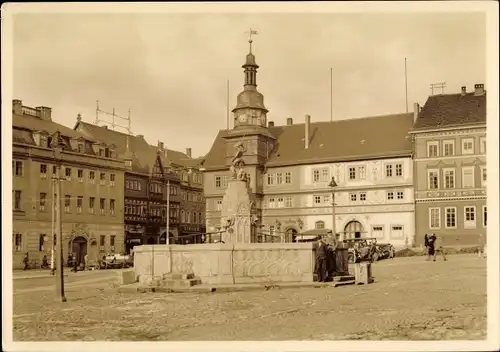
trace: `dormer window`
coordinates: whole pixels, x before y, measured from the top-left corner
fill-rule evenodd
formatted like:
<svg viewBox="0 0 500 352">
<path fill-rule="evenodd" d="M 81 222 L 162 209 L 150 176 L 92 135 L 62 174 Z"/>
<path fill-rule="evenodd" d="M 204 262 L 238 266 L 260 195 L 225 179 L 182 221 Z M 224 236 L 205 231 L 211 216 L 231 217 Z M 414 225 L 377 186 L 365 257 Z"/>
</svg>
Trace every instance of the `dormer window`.
<svg viewBox="0 0 500 352">
<path fill-rule="evenodd" d="M 105 156 L 106 158 L 110 158 L 111 157 L 111 153 L 109 148 L 105 148 Z"/>
<path fill-rule="evenodd" d="M 46 135 L 40 135 L 40 141 L 39 146 L 45 148 L 48 146 L 48 139 Z"/>
<path fill-rule="evenodd" d="M 99 157 L 104 157 L 105 155 L 105 150 L 103 148 L 99 148 Z"/>
<path fill-rule="evenodd" d="M 77 149 L 79 153 L 84 153 L 84 144 L 81 142 L 79 142 L 77 146 Z"/>
</svg>

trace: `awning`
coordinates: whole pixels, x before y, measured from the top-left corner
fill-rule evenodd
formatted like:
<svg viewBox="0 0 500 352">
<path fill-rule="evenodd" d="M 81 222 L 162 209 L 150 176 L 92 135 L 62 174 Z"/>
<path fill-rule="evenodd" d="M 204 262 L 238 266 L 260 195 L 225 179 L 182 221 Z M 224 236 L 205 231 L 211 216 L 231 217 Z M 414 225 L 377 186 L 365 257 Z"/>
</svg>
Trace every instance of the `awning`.
<svg viewBox="0 0 500 352">
<path fill-rule="evenodd" d="M 306 236 L 327 236 L 325 235 L 331 234 L 332 231 L 328 229 L 313 229 L 301 233 L 297 235 L 297 237 Z"/>
</svg>

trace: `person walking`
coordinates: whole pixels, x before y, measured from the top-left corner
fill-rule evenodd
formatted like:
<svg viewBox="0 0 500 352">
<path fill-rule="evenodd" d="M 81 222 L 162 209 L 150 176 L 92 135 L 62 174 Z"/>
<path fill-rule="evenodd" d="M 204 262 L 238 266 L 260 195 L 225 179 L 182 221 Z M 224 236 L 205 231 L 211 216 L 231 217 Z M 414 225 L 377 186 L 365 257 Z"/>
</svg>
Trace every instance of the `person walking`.
<svg viewBox="0 0 500 352">
<path fill-rule="evenodd" d="M 428 243 L 428 252 L 427 261 L 428 261 L 432 258 L 430 257 L 434 257 L 435 253 L 435 241 L 436 237 L 433 235 L 432 235 L 428 237 L 427 245 Z"/>
<path fill-rule="evenodd" d="M 73 260 L 72 265 L 73 263 L 73 268 L 72 272 L 73 271 L 76 273 L 78 270 L 78 263 L 76 255 L 73 255 Z"/>
<path fill-rule="evenodd" d="M 24 271 L 29 269 L 29 254 L 30 253 L 26 252 L 23 259 L 24 268 L 23 269 Z"/>
<path fill-rule="evenodd" d="M 480 258 L 486 258 L 486 245 L 485 236 L 482 234 L 480 234 L 479 237 L 478 256 Z"/>
<path fill-rule="evenodd" d="M 436 261 L 436 259 L 438 252 L 442 256 L 444 261 L 447 261 L 447 259 L 445 255 L 443 245 L 442 247 L 443 242 L 442 240 L 442 236 L 437 236 L 433 233 L 431 236 L 432 239 L 433 237 L 434 247 L 434 252 L 433 261 Z"/>
<path fill-rule="evenodd" d="M 424 238 L 424 242 L 425 252 L 428 257 L 429 255 L 429 238 L 428 234 L 425 234 Z"/>
<path fill-rule="evenodd" d="M 317 276 L 319 282 L 325 282 L 326 278 L 326 269 L 327 250 L 326 245 L 323 240 L 321 236 L 318 240 L 317 246 L 315 252 L 316 256 L 316 260 Z"/>
</svg>

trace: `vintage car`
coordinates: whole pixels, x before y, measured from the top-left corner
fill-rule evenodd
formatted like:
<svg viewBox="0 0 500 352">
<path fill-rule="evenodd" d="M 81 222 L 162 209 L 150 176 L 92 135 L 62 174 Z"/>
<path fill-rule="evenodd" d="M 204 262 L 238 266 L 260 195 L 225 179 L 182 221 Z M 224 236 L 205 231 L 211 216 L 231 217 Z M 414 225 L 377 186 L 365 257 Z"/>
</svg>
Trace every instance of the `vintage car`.
<svg viewBox="0 0 500 352">
<path fill-rule="evenodd" d="M 348 259 L 349 263 L 357 263 L 363 261 L 370 261 L 372 262 L 378 260 L 379 253 L 377 253 L 376 238 L 355 238 L 353 239 L 346 239 L 342 242 L 348 247 Z"/>
<path fill-rule="evenodd" d="M 110 269 L 127 268 L 133 266 L 133 255 L 111 254 L 103 256 L 99 263 L 99 269 Z"/>
</svg>

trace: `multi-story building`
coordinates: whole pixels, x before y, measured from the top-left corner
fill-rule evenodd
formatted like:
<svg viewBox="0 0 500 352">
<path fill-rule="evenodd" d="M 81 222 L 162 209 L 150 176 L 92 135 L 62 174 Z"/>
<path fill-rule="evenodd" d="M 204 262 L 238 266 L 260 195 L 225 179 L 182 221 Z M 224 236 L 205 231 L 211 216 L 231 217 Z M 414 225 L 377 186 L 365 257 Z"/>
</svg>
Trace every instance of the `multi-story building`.
<svg viewBox="0 0 500 352">
<path fill-rule="evenodd" d="M 444 94 L 430 96 L 416 118 L 414 128 L 411 132 L 414 140 L 414 158 L 417 243 L 422 244 L 425 233 L 436 233 L 442 235 L 444 244 L 450 246 L 477 245 L 481 234 L 486 235 L 487 216 L 486 193 L 487 172 L 486 167 L 486 92 L 483 84 L 476 84 L 473 92 L 467 92 L 466 87 L 462 87 L 461 92 L 456 94 Z"/>
<path fill-rule="evenodd" d="M 53 220 L 55 184 L 53 177 L 60 165 L 61 191 L 61 214 L 64 257 L 74 252 L 80 261 L 87 252 L 90 259 L 96 259 L 100 253 L 123 252 L 123 203 L 125 162 L 118 155 L 113 144 L 88 138 L 82 134 L 52 121 L 51 108 L 43 107 L 31 108 L 23 105 L 21 100 L 13 100 L 13 261 L 14 269 L 22 266 L 23 253 L 28 252 L 31 260 L 40 260 L 45 254 L 49 259 L 54 241 L 53 232 Z M 62 148 L 60 153 L 58 147 Z"/>
<path fill-rule="evenodd" d="M 220 131 L 203 165 L 205 169 L 204 180 L 208 231 L 214 231 L 220 224 L 222 202 L 229 175 L 228 169 L 237 144 L 243 144 L 245 169 L 249 177 L 249 185 L 255 198 L 255 205 L 261 220 L 259 226 L 270 234 L 284 234 L 287 241 L 295 241 L 298 235 L 312 229 L 331 229 L 333 220 L 332 189 L 329 185 L 333 176 L 337 184 L 335 188 L 335 233 L 344 233 L 346 237 L 376 237 L 381 242 L 390 242 L 398 245 L 411 244 L 414 239 L 414 218 L 412 152 L 412 143 L 408 133 L 413 124 L 413 114 L 400 114 L 327 122 L 312 123 L 307 115 L 304 122 L 297 124 L 289 117 L 285 126 L 275 126 L 272 121 L 267 122 L 267 113 L 262 94 L 257 91 L 256 76 L 258 66 L 255 62 L 255 56 L 250 51 L 243 66 L 245 73 L 244 91 L 238 95 L 234 116 L 234 129 Z"/>
<path fill-rule="evenodd" d="M 197 181 L 201 178 L 198 166 L 202 160 L 192 158 L 190 149 L 183 153 L 165 148 L 164 142 L 158 142 L 157 146 L 150 145 L 141 134 L 134 136 L 109 129 L 105 126 L 98 126 L 79 120 L 73 129 L 91 138 L 102 140 L 112 141 L 116 147 L 118 153 L 123 154 L 126 163 L 125 182 L 125 239 L 127 252 L 135 245 L 146 244 L 166 244 L 167 224 L 168 217 L 169 243 L 184 243 L 188 237 L 190 242 L 194 241 L 194 237 L 199 238 L 204 229 L 204 203 L 194 202 L 191 197 L 202 198 L 202 183 Z M 192 215 L 195 207 L 197 211 L 196 215 Z M 197 233 L 199 236 L 189 236 Z M 187 200 L 187 193 L 191 194 Z M 167 208 L 169 213 L 167 218 Z"/>
</svg>

